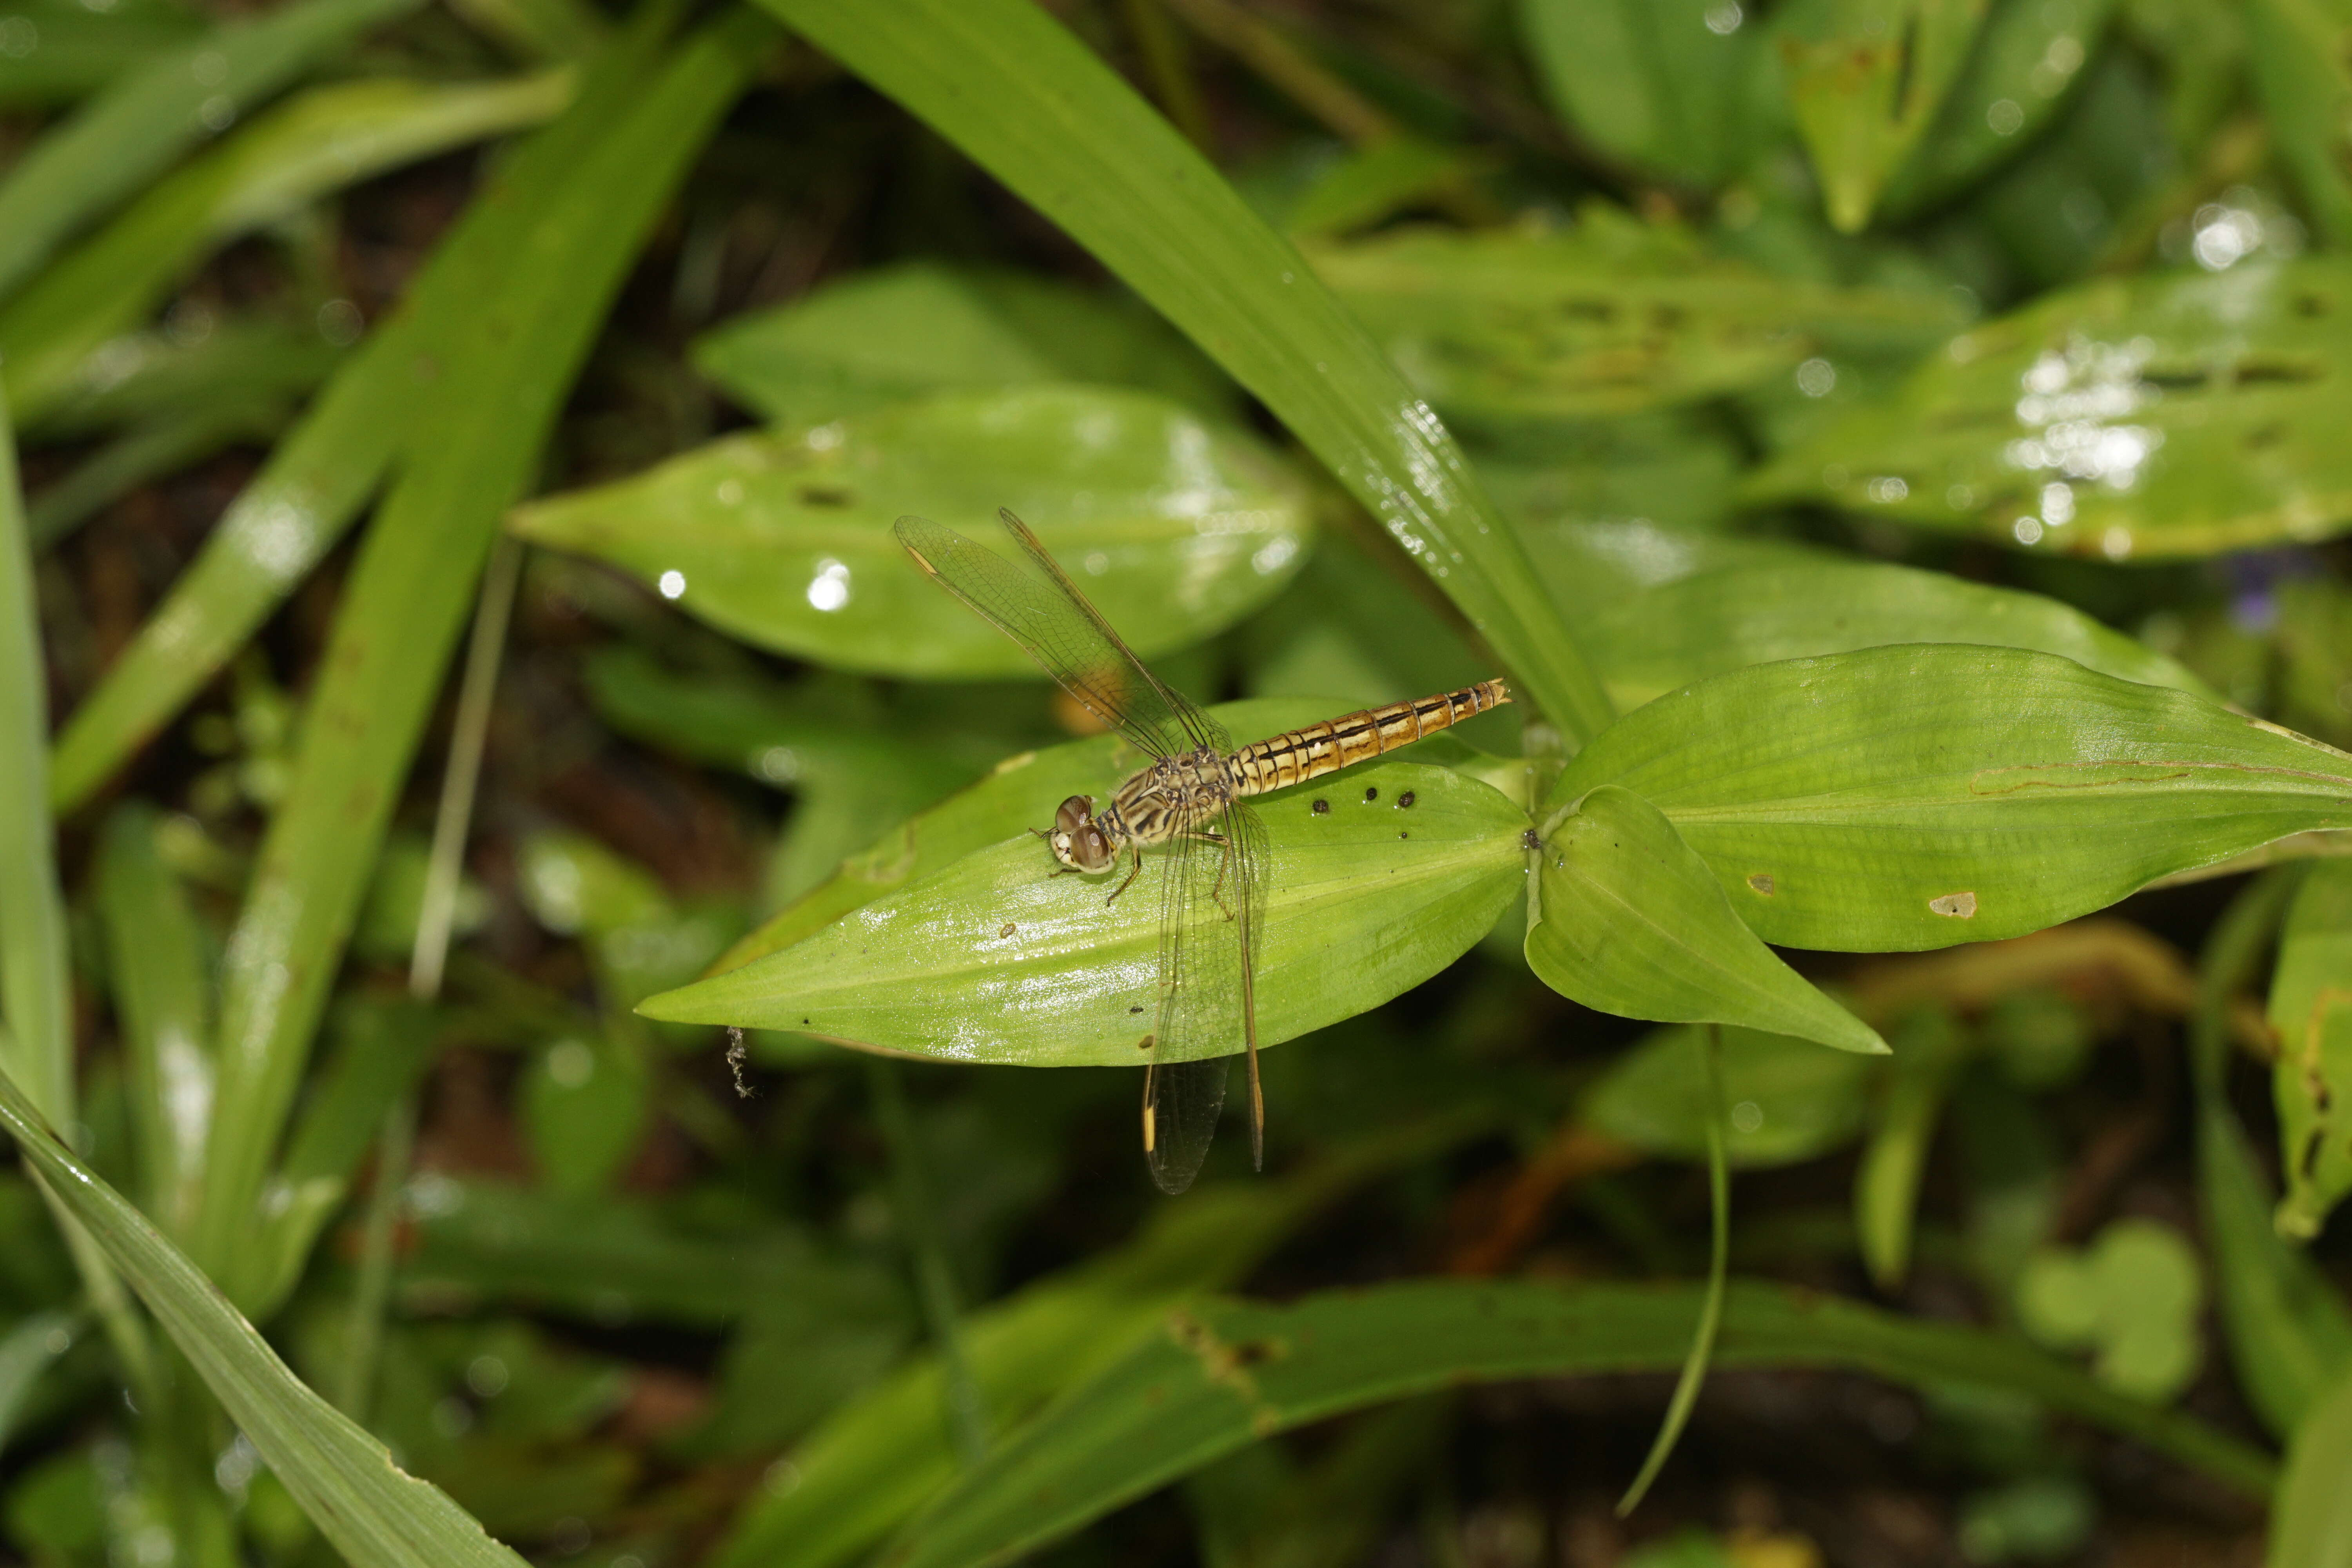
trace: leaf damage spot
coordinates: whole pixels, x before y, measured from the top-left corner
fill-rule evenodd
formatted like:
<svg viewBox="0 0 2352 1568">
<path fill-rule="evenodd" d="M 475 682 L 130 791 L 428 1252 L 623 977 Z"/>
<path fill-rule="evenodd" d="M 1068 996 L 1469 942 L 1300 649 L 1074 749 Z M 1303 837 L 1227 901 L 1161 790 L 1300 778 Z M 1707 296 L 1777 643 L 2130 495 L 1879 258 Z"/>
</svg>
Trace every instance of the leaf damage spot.
<svg viewBox="0 0 2352 1568">
<path fill-rule="evenodd" d="M 1017 925 L 1013 922 L 1006 922 L 1000 930 L 999 934 L 1001 938 L 1009 938 L 1014 935 L 1017 930 Z"/>
<path fill-rule="evenodd" d="M 1277 1337 L 1225 1343 L 1205 1321 L 1190 1312 L 1181 1310 L 1171 1314 L 1168 1330 L 1172 1342 L 1198 1361 L 1209 1382 L 1229 1388 L 1249 1406 L 1252 1433 L 1262 1437 L 1280 1431 L 1285 1424 L 1281 1411 L 1264 1402 L 1251 1369 L 1288 1355 L 1291 1345 Z"/>
<path fill-rule="evenodd" d="M 1141 1051 L 1149 1051 L 1153 1046 L 1155 1042 L 1155 1034 L 1148 1033 L 1142 1037 L 1138 1045 L 1138 1049 Z M 1141 1011 L 1138 1008 L 1132 1011 Z"/>
<path fill-rule="evenodd" d="M 1521 846 L 1524 850 L 1530 852 L 1538 851 L 1541 847 L 1541 839 L 1536 828 L 1531 826 L 1523 830 L 1520 840 Z"/>
<path fill-rule="evenodd" d="M 1978 913 L 1978 899 L 1973 891 L 1965 890 L 1936 897 L 1928 900 L 1928 907 L 1931 912 L 1943 917 L 1960 919 L 1972 919 Z"/>
<path fill-rule="evenodd" d="M 1759 872 L 1749 875 L 1746 879 L 1748 887 L 1759 895 L 1769 897 L 1776 892 L 1776 879 L 1771 874 Z"/>
<path fill-rule="evenodd" d="M 1328 800 L 1318 798 L 1312 802 L 1310 810 L 1313 815 L 1319 816 L 1328 815 L 1329 810 Z"/>
<path fill-rule="evenodd" d="M 1407 809 L 1414 805 L 1416 796 L 1414 792 L 1409 790 L 1402 793 L 1395 804 L 1397 809 Z"/>
<path fill-rule="evenodd" d="M 1366 804 L 1376 802 L 1379 794 L 1378 786 L 1367 786 L 1364 793 L 1363 799 Z"/>
</svg>

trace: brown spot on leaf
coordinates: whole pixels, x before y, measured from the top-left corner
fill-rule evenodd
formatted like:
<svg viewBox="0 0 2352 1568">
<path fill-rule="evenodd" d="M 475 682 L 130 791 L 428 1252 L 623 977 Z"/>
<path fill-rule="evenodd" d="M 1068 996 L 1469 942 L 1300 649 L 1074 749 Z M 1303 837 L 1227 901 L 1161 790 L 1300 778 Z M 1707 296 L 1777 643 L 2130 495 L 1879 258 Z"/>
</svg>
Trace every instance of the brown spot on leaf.
<svg viewBox="0 0 2352 1568">
<path fill-rule="evenodd" d="M 1776 881 L 1771 874 L 1759 872 L 1748 876 L 1747 882 L 1751 889 L 1762 896 L 1771 897 L 1776 891 Z"/>
</svg>

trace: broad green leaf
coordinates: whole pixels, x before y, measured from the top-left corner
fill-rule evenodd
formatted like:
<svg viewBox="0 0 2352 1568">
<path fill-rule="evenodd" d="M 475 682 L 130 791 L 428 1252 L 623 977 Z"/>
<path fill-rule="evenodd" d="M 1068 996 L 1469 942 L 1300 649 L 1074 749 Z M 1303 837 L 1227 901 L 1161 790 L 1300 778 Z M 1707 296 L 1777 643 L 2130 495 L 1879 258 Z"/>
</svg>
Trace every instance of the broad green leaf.
<svg viewBox="0 0 2352 1568">
<path fill-rule="evenodd" d="M 2340 1293 L 2305 1250 L 2281 1238 L 2272 1220 L 2276 1196 L 2226 1096 L 2227 1069 L 2235 1055 L 2231 1016 L 2242 992 L 2258 979 L 2269 948 L 2306 868 L 2287 866 L 2266 872 L 2240 893 L 2218 921 L 2200 957 L 2190 1036 L 2196 1099 L 2200 1220 L 2211 1258 L 2217 1314 L 2239 1386 L 2273 1435 L 2284 1437 L 2303 1421 L 2315 1394 L 2352 1366 L 2352 1318 Z"/>
<path fill-rule="evenodd" d="M 1135 1238 L 971 1314 L 964 1324 L 965 1348 L 988 1411 L 1005 1431 L 1017 1426 L 1053 1396 L 1073 1388 L 1127 1353 L 1180 1302 L 1237 1281 L 1298 1225 L 1370 1176 L 1444 1148 L 1469 1129 L 1458 1121 L 1366 1138 L 1288 1177 L 1227 1185 L 1202 1182 L 1180 1204 L 1159 1206 Z M 938 1359 L 926 1355 L 914 1361 L 828 1417 L 797 1446 L 711 1558 L 713 1568 L 832 1568 L 858 1560 L 917 1510 L 956 1480 L 961 1466 L 942 1415 L 943 1381 Z"/>
<path fill-rule="evenodd" d="M 1307 258 L 1424 396 L 1446 414 L 1478 422 L 1619 415 L 1703 399 L 1786 373 L 1814 352 L 1812 330 L 1833 323 L 1844 331 L 1934 334 L 1951 321 L 1948 302 L 1934 296 L 1843 289 L 1778 279 L 1702 254 L 1684 235 L 1645 226 L 1591 205 L 1575 226 L 1557 231 L 1405 229 L 1354 244 L 1310 246 Z"/>
<path fill-rule="evenodd" d="M 2221 274 L 2168 274 L 2108 279 L 2050 296 L 1956 338 L 1920 366 L 1894 401 L 1862 412 L 1768 465 L 1747 487 L 1751 502 L 1817 500 L 1859 512 L 2049 549 L 2116 560 L 2191 555 L 2332 535 L 2352 520 L 2352 458 L 2336 437 L 2347 349 L 2352 349 L 2352 263 L 2315 258 L 2290 262 L 2245 261 Z"/>
<path fill-rule="evenodd" d="M 1087 248 L 1265 405 L 1437 583 L 1517 679 L 1521 696 L 1574 738 L 1588 737 L 1608 721 L 1610 704 L 1562 626 L 1544 604 L 1516 535 L 1501 524 L 1453 439 L 1297 253 L 1257 217 L 1212 165 L 1129 86 L 1049 14 L 1024 0 L 877 0 L 848 8 L 823 0 L 761 0 L 813 43 L 908 108 Z"/>
<path fill-rule="evenodd" d="M 1741 172 L 1769 147 L 1775 112 L 1772 56 L 1738 0 L 1519 0 L 1518 26 L 1533 64 L 1561 118 L 1590 143 L 1654 174 L 1699 185 L 1712 185 Z"/>
<path fill-rule="evenodd" d="M 1855 233 L 1866 226 L 1887 181 L 1934 123 L 1946 96 L 1966 65 L 1989 0 L 1801 0 L 1775 16 L 1776 40 L 1782 54 L 1791 111 L 1817 170 L 1830 222 L 1842 232 Z"/>
<path fill-rule="evenodd" d="M 1139 307 L 1047 277 L 919 261 L 862 270 L 777 307 L 736 318 L 695 340 L 691 353 L 696 366 L 739 401 L 781 426 L 811 426 L 933 393 L 990 389 L 1036 383 L 1077 383 L 1135 386 L 1205 413 L 1225 413 L 1231 393 L 1188 343 Z"/>
<path fill-rule="evenodd" d="M 480 303 L 510 271 L 514 255 L 572 180 L 575 167 L 653 68 L 657 53 L 642 43 L 618 42 L 589 67 L 572 109 L 519 149 L 408 285 L 400 308 L 341 369 L 306 416 L 216 523 L 199 555 L 57 738 L 53 790 L 61 808 L 82 801 L 203 687 L 333 546 L 382 480 L 431 401 L 416 395 L 418 382 L 442 373 L 451 345 L 473 341 Z M 152 339 L 117 339 L 85 364 L 100 373 L 117 358 L 146 363 Z M 78 371 L 72 398 L 59 406 L 62 418 L 93 393 L 87 375 Z"/>
<path fill-rule="evenodd" d="M 1879 1289 L 1893 1293 L 1905 1282 L 1916 1227 L 1919 1194 L 1929 1151 L 1953 1078 L 1963 1061 L 1966 1046 L 1948 1013 L 1930 1009 L 1914 1015 L 1897 1033 L 1893 1061 L 1854 1180 L 1853 1199 L 1856 1232 L 1863 1258 Z"/>
<path fill-rule="evenodd" d="M 2269 996 L 2268 1017 L 2280 1043 L 2273 1068 L 2273 1095 L 2279 1117 L 2280 1154 L 2288 1188 L 2276 1215 L 2281 1233 L 2305 1240 L 2315 1235 L 2352 1184 L 2352 864 L 2322 860 L 2307 869 L 2289 908 Z"/>
<path fill-rule="evenodd" d="M 2033 140 L 2056 111 L 2100 41 L 2116 0 L 2069 0 L 2055 5 L 2045 0 L 1992 0 L 1973 49 L 1943 104 L 1937 122 L 1889 184 L 1882 203 L 1889 214 L 1903 216 L 1941 200 Z"/>
<path fill-rule="evenodd" d="M 754 644 L 843 668 L 924 678 L 1031 675 L 1030 656 L 933 583 L 908 557 L 891 529 L 901 514 L 923 515 L 1011 552 L 993 519 L 999 506 L 1023 515 L 1128 642 L 1145 657 L 1204 638 L 1272 597 L 1303 556 L 1312 528 L 1307 489 L 1288 468 L 1240 430 L 1216 427 L 1148 393 L 1048 384 L 989 393 L 959 393 L 876 409 L 803 431 L 732 437 L 625 481 L 520 508 L 510 526 L 532 542 L 593 555 L 633 572 L 690 613 Z"/>
<path fill-rule="evenodd" d="M 846 863 L 827 881 L 746 935 L 712 965 L 712 973 L 725 973 L 802 940 L 847 912 L 1009 837 L 1050 825 L 1058 804 L 1072 794 L 1101 790 L 1104 779 L 1123 777 L 1122 765 L 1131 766 L 1131 752 L 1116 735 L 1105 734 L 1004 759 L 986 777 L 907 821 Z M 1328 703 L 1287 699 L 1220 705 L 1212 713 L 1236 736 L 1265 737 L 1333 716 Z"/>
<path fill-rule="evenodd" d="M 493 1541 L 442 1492 L 400 1470 L 381 1444 L 301 1383 L 219 1289 L 132 1206 L 69 1151 L 9 1078 L 0 1075 L 0 1125 L 14 1138 L 22 1157 L 87 1230 L 329 1542 L 358 1568 L 521 1568 L 522 1560 Z"/>
<path fill-rule="evenodd" d="M 558 72 L 485 84 L 436 85 L 399 77 L 314 88 L 231 138 L 211 153 L 158 184 L 98 234 L 46 269 L 0 310 L 0 341 L 10 394 L 36 417 L 68 393 L 87 360 L 117 335 L 137 325 L 207 251 L 229 238 L 293 214 L 325 194 L 425 156 L 541 122 L 559 111 L 573 89 L 569 74 Z"/>
<path fill-rule="evenodd" d="M 2352 36 L 2352 17 L 2328 0 L 2252 0 L 2243 7 L 2248 40 L 2247 62 L 2278 159 L 2291 174 L 2305 206 L 2326 241 L 2336 247 L 2352 241 L 2352 175 L 2347 175 L 2347 116 L 2352 116 L 2352 61 L 2345 52 Z"/>
<path fill-rule="evenodd" d="M 1812 1041 L 1732 1027 L 1723 1031 L 1723 1075 L 1732 1111 L 1726 1148 L 1735 1168 L 1768 1168 L 1803 1162 L 1847 1145 L 1863 1128 L 1869 1088 L 1885 1069 L 1859 1052 L 1825 1051 Z M 1619 1058 L 1578 1101 L 1578 1120 L 1600 1131 L 1654 1155 L 1685 1161 L 1705 1160 L 1709 1104 L 1704 1066 L 1704 1028 L 1679 1026 L 1654 1031 Z"/>
<path fill-rule="evenodd" d="M 2293 1434 L 2273 1516 L 2265 1568 L 2337 1568 L 2352 1560 L 2352 1491 L 2344 1485 L 2346 1474 L 2352 1473 L 2352 1376 L 2345 1376 L 2315 1398 L 2313 1411 Z"/>
<path fill-rule="evenodd" d="M 1591 643 L 1612 695 L 1630 709 L 1697 679 L 1778 659 L 1824 655 L 1896 643 L 1951 642 L 2028 648 L 2063 657 L 2117 679 L 2210 697 L 2205 685 L 2181 665 L 2059 601 L 1936 573 L 1876 563 L 1823 560 L 1717 569 L 1617 597 L 1594 623 Z"/>
<path fill-rule="evenodd" d="M 2352 825 L 2352 756 L 2194 696 L 2116 679 L 2045 653 L 1956 645 L 1905 645 L 1759 666 L 1700 681 L 1632 713 L 1571 760 L 1549 795 L 1554 807 L 1604 784 L 1621 784 L 1654 805 L 1714 871 L 1742 920 L 1770 943 L 1841 951 L 1909 951 L 2022 934 L 2111 904 L 2160 876 L 2217 862 L 2296 832 Z"/>
<path fill-rule="evenodd" d="M 1310 1296 L 1287 1306 L 1223 1302 L 1171 1313 L 1160 1331 L 985 1458 L 877 1561 L 890 1568 L 970 1568 L 1009 1561 L 1248 1443 L 1358 1407 L 1465 1383 L 1670 1368 L 1682 1363 L 1703 1295 L 1699 1288 L 1419 1281 Z M 2261 1493 L 2273 1471 L 2261 1453 L 2191 1418 L 2153 1410 L 2010 1338 L 1953 1324 L 1914 1321 L 1810 1291 L 1741 1280 L 1730 1289 L 1714 1362 L 1719 1367 L 1844 1367 L 1920 1387 L 1950 1381 L 2012 1392 L 2147 1443 L 2241 1489 Z"/>
<path fill-rule="evenodd" d="M 1545 818 L 1534 855 L 1538 888 L 1524 946 L 1528 963 L 1556 991 L 1596 1010 L 1661 1022 L 1711 1022 L 1809 1038 L 1845 1050 L 1882 1054 L 1886 1048 L 1876 1034 L 1783 964 L 1736 915 L 1720 884 L 1655 807 L 1625 789 L 1603 784 Z"/>
<path fill-rule="evenodd" d="M 184 1236 L 194 1217 L 215 1086 L 208 945 L 180 882 L 163 860 L 156 844 L 157 813 L 139 804 L 125 804 L 107 822 L 98 869 L 98 903 L 107 942 L 108 969 L 128 1063 L 144 1209 L 168 1234 Z"/>
<path fill-rule="evenodd" d="M 136 192 L 163 170 L 184 150 L 226 128 L 240 113 L 295 79 L 367 27 L 415 8 L 416 0 L 306 0 L 267 17 L 226 25 L 164 53 L 121 79 L 28 152 L 0 184 L 0 295 L 14 290 L 75 230 Z M 41 22 L 33 16 L 35 51 L 7 48 L 10 56 L 37 51 Z"/>
<path fill-rule="evenodd" d="M 233 1292 L 253 1290 L 261 1261 L 252 1256 L 254 1205 L 310 1050 L 310 1037 L 368 885 L 376 853 L 504 510 L 532 479 L 542 443 L 611 300 L 672 187 L 758 62 L 766 24 L 735 11 L 683 44 L 616 116 L 592 92 L 581 102 L 605 123 L 514 241 L 530 266 L 510 268 L 500 289 L 473 302 L 472 333 L 453 351 L 432 405 L 415 430 L 415 455 L 382 506 L 345 586 L 318 683 L 311 689 L 287 794 L 269 826 L 228 952 L 221 1005 L 219 1093 L 196 1239 Z"/>
<path fill-rule="evenodd" d="M 98 12 L 76 0 L 24 0 L 12 9 L 23 21 L 12 29 L 11 47 L 0 50 L 0 103 L 13 110 L 69 104 L 106 86 L 138 65 L 189 41 L 205 27 L 202 17 L 171 0 L 131 0 Z"/>
<path fill-rule="evenodd" d="M 1130 895 L 1105 904 L 1117 879 L 1058 875 L 1038 840 L 1025 831 L 868 905 L 790 948 L 644 1003 L 639 1011 L 657 1019 L 794 1030 L 892 1051 L 957 1060 L 1044 1066 L 1139 1065 L 1157 1018 L 1160 909 L 1157 855 Z M 1523 884 L 1524 812 L 1490 786 L 1439 767 L 1381 763 L 1283 792 L 1258 804 L 1270 842 L 1255 995 L 1261 1048 L 1370 1009 L 1445 967 L 1486 932 Z M 1238 1041 L 1181 1041 L 1176 1059 L 1231 1054 Z M 1132 758 L 1095 773 L 1088 792 L 1103 797 L 1133 766 Z"/>
</svg>

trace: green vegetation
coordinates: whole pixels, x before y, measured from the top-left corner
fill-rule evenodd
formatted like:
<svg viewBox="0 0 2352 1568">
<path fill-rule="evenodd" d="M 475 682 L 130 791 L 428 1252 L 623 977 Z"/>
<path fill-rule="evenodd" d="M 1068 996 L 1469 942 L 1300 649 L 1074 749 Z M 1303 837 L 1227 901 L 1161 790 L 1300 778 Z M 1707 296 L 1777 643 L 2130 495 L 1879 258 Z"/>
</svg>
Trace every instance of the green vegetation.
<svg viewBox="0 0 2352 1568">
<path fill-rule="evenodd" d="M 1403 1563 L 1658 1568 L 2179 1560 L 2352 1568 L 2352 14 L 2332 0 L 640 0 L 0 1 L 0 1560 L 52 1568 L 565 1563 L 592 1568 Z M 1132 897 L 1055 868 L 1036 832 L 1140 759 L 899 548 L 906 512 L 990 540 L 999 507 L 1023 516 L 1153 669 L 1244 740 L 1499 676 L 1513 701 L 1394 755 L 1267 797 L 1255 1012 L 1268 1118 L 1262 1174 L 1234 1105 L 1200 1186 L 1161 1198 L 1136 1147 L 1161 977 L 1160 858 Z"/>
</svg>

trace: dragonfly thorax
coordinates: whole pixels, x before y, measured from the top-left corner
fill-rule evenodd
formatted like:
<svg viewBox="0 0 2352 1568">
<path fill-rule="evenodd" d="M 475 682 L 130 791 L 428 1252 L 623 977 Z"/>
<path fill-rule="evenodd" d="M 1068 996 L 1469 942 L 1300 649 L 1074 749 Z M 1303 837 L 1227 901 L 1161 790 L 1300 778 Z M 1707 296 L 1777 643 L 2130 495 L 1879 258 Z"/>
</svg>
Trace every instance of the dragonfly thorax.
<svg viewBox="0 0 2352 1568">
<path fill-rule="evenodd" d="M 1054 828 L 1045 836 L 1050 849 L 1060 864 L 1092 875 L 1109 869 L 1118 854 L 1115 838 L 1094 816 L 1092 796 L 1074 795 L 1066 798 L 1057 808 Z"/>
</svg>

